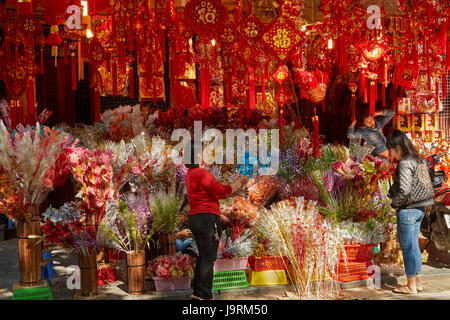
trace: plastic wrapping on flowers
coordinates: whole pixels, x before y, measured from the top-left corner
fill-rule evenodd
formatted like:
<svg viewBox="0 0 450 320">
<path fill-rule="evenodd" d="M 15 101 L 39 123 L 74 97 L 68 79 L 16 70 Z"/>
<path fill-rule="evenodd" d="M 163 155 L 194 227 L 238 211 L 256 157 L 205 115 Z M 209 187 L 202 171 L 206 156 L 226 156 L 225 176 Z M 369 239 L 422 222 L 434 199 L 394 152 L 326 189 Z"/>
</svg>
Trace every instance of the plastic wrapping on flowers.
<svg viewBox="0 0 450 320">
<path fill-rule="evenodd" d="M 187 277 L 192 278 L 194 273 L 195 258 L 188 254 L 183 254 L 177 253 L 176 255 L 166 256 L 162 256 L 152 260 L 149 264 L 151 272 L 151 276 L 160 278 L 164 279 L 168 279 L 174 277 Z"/>
<path fill-rule="evenodd" d="M 250 229 L 246 229 L 239 235 L 235 235 L 229 230 L 224 230 L 221 235 L 219 245 L 218 251 L 217 258 L 227 258 L 229 259 L 237 257 L 247 257 L 251 255 L 254 249 L 253 234 Z"/>
</svg>

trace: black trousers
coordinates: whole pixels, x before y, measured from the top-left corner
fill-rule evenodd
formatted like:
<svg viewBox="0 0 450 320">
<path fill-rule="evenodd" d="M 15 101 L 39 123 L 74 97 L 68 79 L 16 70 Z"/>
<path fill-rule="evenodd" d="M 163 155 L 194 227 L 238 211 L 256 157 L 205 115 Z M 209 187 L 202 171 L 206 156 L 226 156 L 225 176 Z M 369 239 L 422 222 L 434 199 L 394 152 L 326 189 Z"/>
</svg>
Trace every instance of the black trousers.
<svg viewBox="0 0 450 320">
<path fill-rule="evenodd" d="M 217 257 L 219 242 L 216 233 L 220 238 L 222 228 L 219 216 L 211 213 L 200 213 L 189 216 L 189 226 L 194 236 L 199 252 L 199 256 L 194 269 L 193 294 L 204 299 L 212 299 L 212 291 L 214 271 L 213 271 L 214 263 Z"/>
</svg>

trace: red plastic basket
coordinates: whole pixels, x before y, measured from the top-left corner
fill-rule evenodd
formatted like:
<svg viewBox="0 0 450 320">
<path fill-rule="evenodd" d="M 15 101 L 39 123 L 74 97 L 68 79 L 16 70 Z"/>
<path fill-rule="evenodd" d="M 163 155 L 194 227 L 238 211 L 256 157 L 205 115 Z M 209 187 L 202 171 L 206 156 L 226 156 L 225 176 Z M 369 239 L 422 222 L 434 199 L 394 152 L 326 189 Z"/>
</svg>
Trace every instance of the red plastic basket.
<svg viewBox="0 0 450 320">
<path fill-rule="evenodd" d="M 361 244 L 352 244 L 348 245 L 344 245 L 347 257 L 347 261 L 369 262 L 372 259 L 374 244 L 369 244 L 365 245 Z M 341 252 L 340 259 L 341 262 L 345 261 L 344 258 L 343 254 Z"/>
<path fill-rule="evenodd" d="M 250 256 L 249 259 L 250 268 L 254 271 L 258 271 L 281 270 L 285 270 L 288 263 L 288 261 L 287 257 L 282 258 L 280 257 L 266 256 L 259 258 L 253 257 L 255 256 Z M 283 262 L 284 259 L 284 264 Z"/>
<path fill-rule="evenodd" d="M 331 277 L 335 280 L 342 282 L 347 282 L 368 279 L 369 277 L 367 272 L 367 268 L 373 263 L 369 262 L 348 262 L 347 264 L 344 262 L 340 262 L 336 270 L 336 274 L 332 274 Z"/>
</svg>

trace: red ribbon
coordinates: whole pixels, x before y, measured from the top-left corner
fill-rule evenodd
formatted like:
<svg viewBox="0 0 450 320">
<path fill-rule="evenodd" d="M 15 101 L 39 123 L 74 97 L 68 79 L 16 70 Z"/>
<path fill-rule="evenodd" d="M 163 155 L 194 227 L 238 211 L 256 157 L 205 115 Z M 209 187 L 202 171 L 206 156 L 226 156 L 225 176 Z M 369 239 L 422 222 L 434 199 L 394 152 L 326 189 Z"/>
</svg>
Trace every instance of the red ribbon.
<svg viewBox="0 0 450 320">
<path fill-rule="evenodd" d="M 368 103 L 369 102 L 368 99 L 368 91 L 369 89 L 368 78 L 365 78 L 364 81 L 364 103 Z"/>
<path fill-rule="evenodd" d="M 381 90 L 381 96 L 383 109 L 386 106 L 385 99 L 386 101 L 385 97 L 385 93 L 386 87 L 384 83 L 382 83 Z"/>
<path fill-rule="evenodd" d="M 319 154 L 319 120 L 317 115 L 316 115 L 312 117 L 313 129 L 312 135 L 313 141 L 313 153 L 314 157 L 317 157 Z"/>
</svg>

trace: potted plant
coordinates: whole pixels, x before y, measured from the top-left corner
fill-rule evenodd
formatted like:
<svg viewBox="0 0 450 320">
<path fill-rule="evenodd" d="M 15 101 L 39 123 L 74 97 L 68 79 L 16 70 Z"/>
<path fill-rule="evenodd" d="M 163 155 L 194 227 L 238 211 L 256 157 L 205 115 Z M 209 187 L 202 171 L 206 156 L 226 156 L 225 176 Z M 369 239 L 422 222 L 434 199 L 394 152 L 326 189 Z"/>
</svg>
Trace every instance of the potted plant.
<svg viewBox="0 0 450 320">
<path fill-rule="evenodd" d="M 152 236 L 158 229 L 152 227 L 152 214 L 147 205 L 147 201 L 143 195 L 136 195 L 129 193 L 120 200 L 118 205 L 114 202 L 109 202 L 107 206 L 106 214 L 99 227 L 97 235 L 97 240 L 105 245 L 105 246 L 115 248 L 126 253 L 127 257 L 127 264 L 129 293 L 133 295 L 139 295 L 144 293 L 145 287 L 145 248 Z"/>
</svg>

